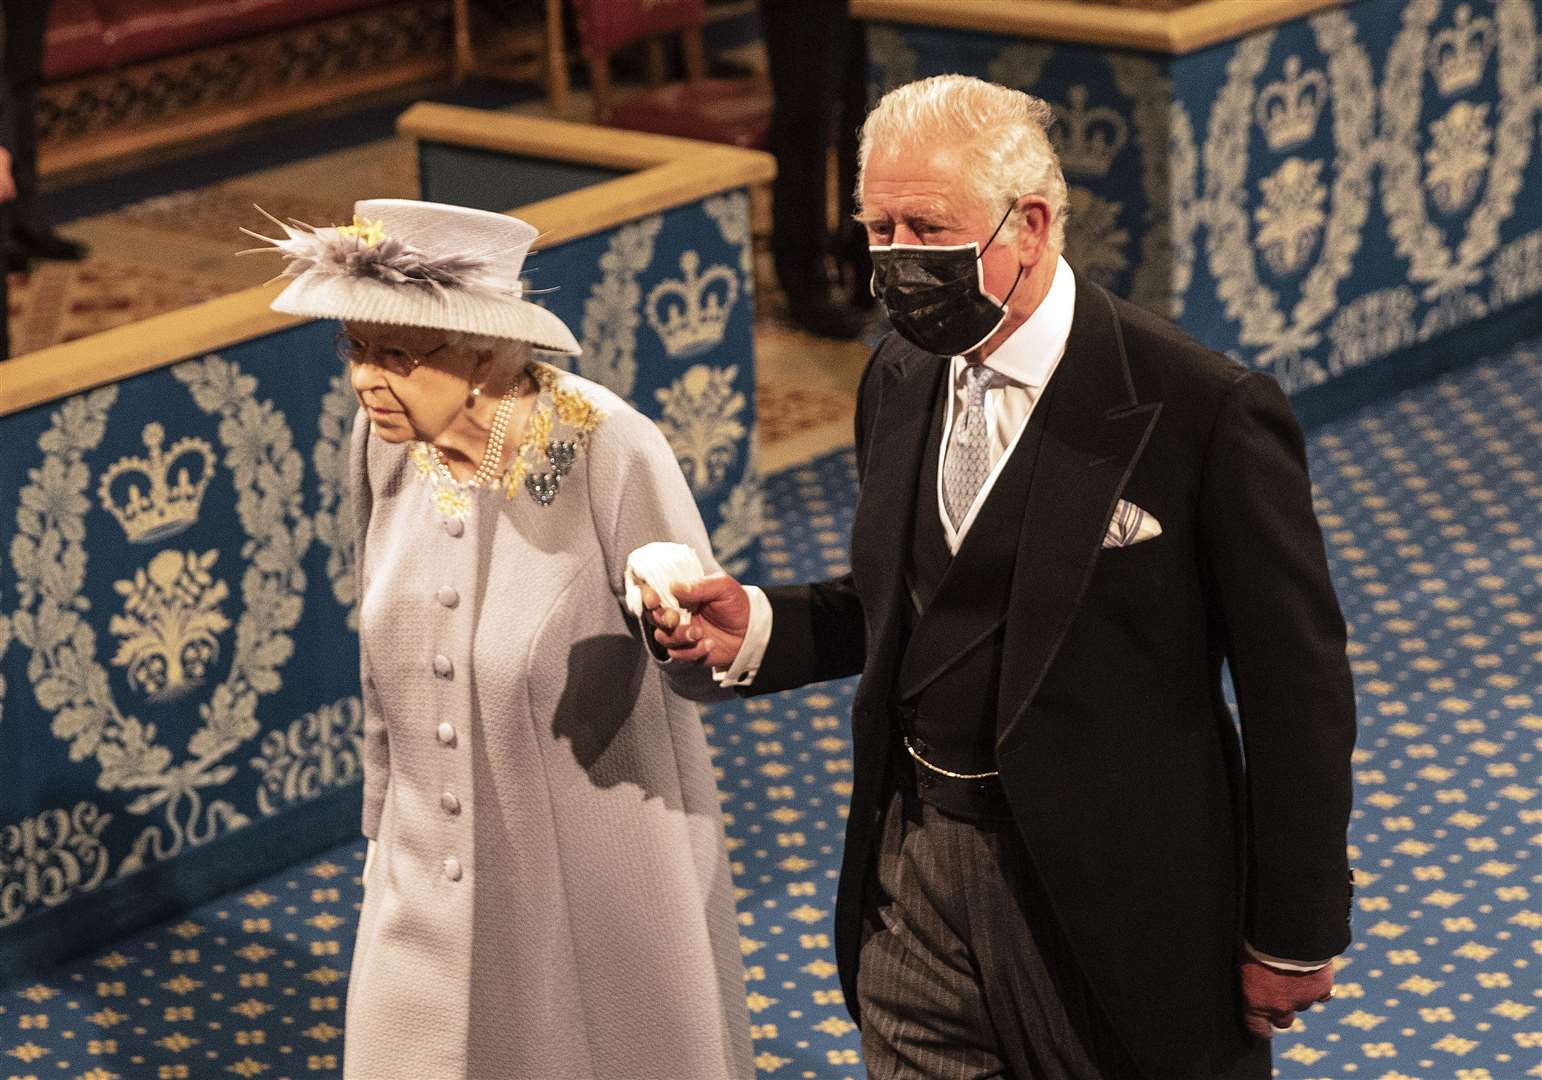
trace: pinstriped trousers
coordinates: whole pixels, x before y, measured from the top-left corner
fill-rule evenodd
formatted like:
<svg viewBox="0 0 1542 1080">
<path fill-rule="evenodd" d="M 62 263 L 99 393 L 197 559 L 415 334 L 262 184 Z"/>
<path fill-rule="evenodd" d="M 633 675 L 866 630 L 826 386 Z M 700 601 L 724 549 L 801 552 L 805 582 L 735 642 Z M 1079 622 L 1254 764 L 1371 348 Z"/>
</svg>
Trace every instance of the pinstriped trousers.
<svg viewBox="0 0 1542 1080">
<path fill-rule="evenodd" d="M 862 1021 L 862 1049 L 869 1076 L 878 1080 L 1136 1080 L 1140 1077 L 1089 992 L 1059 932 L 1012 822 L 976 823 L 956 819 L 917 799 L 910 790 L 895 790 L 887 809 L 874 879 L 869 882 L 857 985 Z"/>
</svg>

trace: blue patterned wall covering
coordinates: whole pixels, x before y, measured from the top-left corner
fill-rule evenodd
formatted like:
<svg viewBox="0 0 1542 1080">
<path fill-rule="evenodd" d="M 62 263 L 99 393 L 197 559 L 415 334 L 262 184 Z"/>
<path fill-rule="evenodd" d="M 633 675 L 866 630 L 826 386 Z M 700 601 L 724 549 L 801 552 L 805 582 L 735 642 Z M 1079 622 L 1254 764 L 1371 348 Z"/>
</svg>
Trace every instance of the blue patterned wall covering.
<svg viewBox="0 0 1542 1080">
<path fill-rule="evenodd" d="M 753 276 L 748 194 L 738 189 L 532 255 L 533 281 L 559 288 L 538 298 L 572 327 L 584 350 L 571 365 L 578 374 L 611 388 L 656 422 L 672 447 L 695 496 L 715 552 L 725 569 L 739 576 L 757 576 L 764 511 L 759 475 L 754 458 L 755 397 Z"/>
<path fill-rule="evenodd" d="M 346 496 L 346 443 L 356 403 L 333 355 L 334 323 L 312 322 L 4 418 L 0 506 L 18 508 L 0 522 L 0 756 L 8 764 L 0 795 L 0 972 L 7 978 L 110 939 L 356 834 L 361 740 L 351 523 Z M 539 298 L 569 322 L 585 347 L 575 369 L 632 400 L 664 429 L 696 494 L 719 558 L 737 573 L 755 575 L 763 505 L 750 448 L 754 421 L 748 197 L 737 190 L 542 252 L 531 259 L 538 281 L 562 287 Z M 146 907 L 146 892 L 166 893 L 159 908 Z"/>
<path fill-rule="evenodd" d="M 1542 319 L 1542 164 L 1536 151 L 1542 91 L 1538 65 L 1538 0 L 1362 0 L 1178 58 L 902 24 L 868 26 L 873 92 L 919 77 L 958 70 L 1031 91 L 1052 103 L 1059 119 L 1056 135 L 1071 192 L 1067 257 L 1096 280 L 1179 323 L 1201 340 L 1277 377 L 1292 393 L 1317 398 L 1368 369 L 1413 363 L 1420 350 L 1479 354 L 1440 337 L 1448 331 L 1504 323 L 1515 337 Z"/>
<path fill-rule="evenodd" d="M 0 954 L 23 942 L 26 920 L 195 851 L 253 823 L 275 818 L 358 779 L 360 730 L 356 646 L 350 627 L 353 593 L 344 447 L 355 404 L 332 354 L 333 327 L 314 322 L 0 419 L 8 464 L 0 475 L 0 506 L 17 508 L 0 525 L 0 759 L 8 763 L 0 804 Z"/>
</svg>

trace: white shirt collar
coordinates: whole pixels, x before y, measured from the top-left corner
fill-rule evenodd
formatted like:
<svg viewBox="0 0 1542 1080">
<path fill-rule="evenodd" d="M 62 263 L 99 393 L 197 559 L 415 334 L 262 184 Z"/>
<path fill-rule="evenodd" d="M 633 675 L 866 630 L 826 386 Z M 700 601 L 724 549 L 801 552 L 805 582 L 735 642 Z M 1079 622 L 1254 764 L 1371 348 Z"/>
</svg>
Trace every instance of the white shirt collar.
<svg viewBox="0 0 1542 1080">
<path fill-rule="evenodd" d="M 1074 314 L 1076 289 L 1074 273 L 1062 256 L 1057 256 L 1055 272 L 1046 295 L 1028 319 L 1009 336 L 985 361 L 986 366 L 1016 384 L 1040 388 L 1046 383 L 1065 350 Z M 955 375 L 961 377 L 962 365 L 955 363 Z"/>
</svg>

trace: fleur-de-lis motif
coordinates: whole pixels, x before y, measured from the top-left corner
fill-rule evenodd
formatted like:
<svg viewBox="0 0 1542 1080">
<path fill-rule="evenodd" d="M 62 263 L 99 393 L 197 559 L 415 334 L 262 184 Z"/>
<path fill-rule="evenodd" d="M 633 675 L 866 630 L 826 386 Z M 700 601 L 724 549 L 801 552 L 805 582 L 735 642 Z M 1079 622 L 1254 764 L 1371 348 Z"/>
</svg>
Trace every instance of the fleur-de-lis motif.
<svg viewBox="0 0 1542 1080">
<path fill-rule="evenodd" d="M 113 588 L 125 598 L 123 613 L 112 618 L 108 628 L 123 639 L 111 663 L 128 669 L 128 681 L 156 701 L 177 695 L 198 684 L 219 655 L 218 635 L 232 625 L 218 605 L 228 597 L 228 585 L 213 578 L 210 571 L 219 554 L 214 550 L 201 554 L 164 549 L 130 579 L 116 581 Z"/>
<path fill-rule="evenodd" d="M 1120 227 L 1118 216 L 1122 208 L 1121 203 L 1100 198 L 1085 187 L 1076 185 L 1070 187 L 1068 194 L 1069 211 L 1066 228 L 1066 249 L 1076 265 L 1089 279 L 1111 288 L 1128 266 L 1129 231 Z"/>
<path fill-rule="evenodd" d="M 1465 102 L 1457 102 L 1445 115 L 1430 126 L 1431 144 L 1423 156 L 1430 169 L 1425 182 L 1438 208 L 1444 213 L 1453 213 L 1467 206 L 1478 192 L 1483 174 L 1489 167 L 1492 134 L 1486 122 L 1490 105 Z"/>
<path fill-rule="evenodd" d="M 746 406 L 745 396 L 733 386 L 738 373 L 736 364 L 719 369 L 700 364 L 690 368 L 669 387 L 656 390 L 655 395 L 664 409 L 657 424 L 668 440 L 693 491 L 698 493 L 714 489 L 724 481 L 738 453 L 738 442 L 746 433 L 746 426 L 739 418 Z"/>
<path fill-rule="evenodd" d="M 1319 178 L 1323 163 L 1293 157 L 1288 159 L 1271 175 L 1259 181 L 1264 203 L 1255 210 L 1255 219 L 1260 227 L 1257 239 L 1267 261 L 1276 273 L 1289 273 L 1300 269 L 1305 263 L 1326 220 L 1324 207 L 1327 191 Z"/>
</svg>

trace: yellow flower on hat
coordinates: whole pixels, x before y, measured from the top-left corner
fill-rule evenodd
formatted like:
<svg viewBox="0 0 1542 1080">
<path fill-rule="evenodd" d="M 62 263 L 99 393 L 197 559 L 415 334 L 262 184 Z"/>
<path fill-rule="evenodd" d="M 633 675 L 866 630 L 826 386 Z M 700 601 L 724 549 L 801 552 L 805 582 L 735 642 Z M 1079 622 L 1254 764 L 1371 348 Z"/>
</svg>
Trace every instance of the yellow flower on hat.
<svg viewBox="0 0 1542 1080">
<path fill-rule="evenodd" d="M 351 225 L 337 227 L 340 236 L 358 239 L 365 247 L 372 247 L 385 239 L 385 234 L 382 222 L 362 218 L 356 214 Z"/>
</svg>

